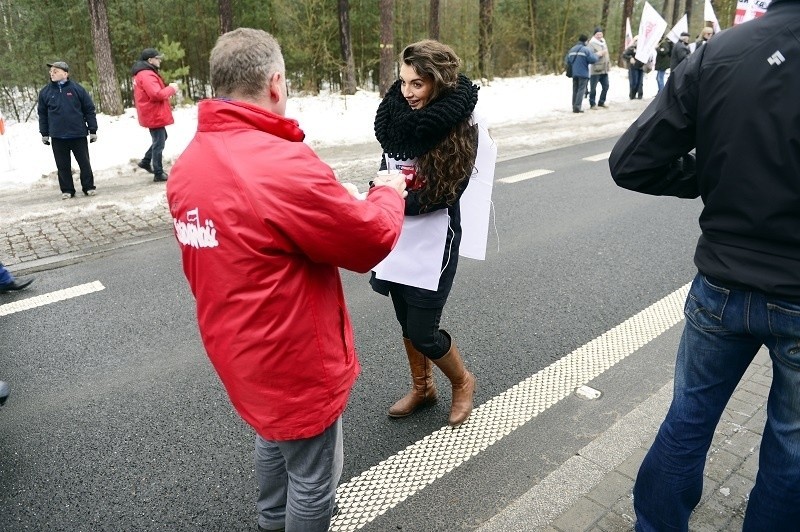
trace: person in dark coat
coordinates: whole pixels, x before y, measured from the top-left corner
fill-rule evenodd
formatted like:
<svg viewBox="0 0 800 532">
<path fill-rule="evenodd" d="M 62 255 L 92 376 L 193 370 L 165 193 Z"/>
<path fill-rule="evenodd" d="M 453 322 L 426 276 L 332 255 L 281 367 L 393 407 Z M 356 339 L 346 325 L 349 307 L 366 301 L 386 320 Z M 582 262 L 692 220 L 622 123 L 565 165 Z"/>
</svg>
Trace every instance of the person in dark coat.
<svg viewBox="0 0 800 532">
<path fill-rule="evenodd" d="M 637 50 L 637 44 L 638 36 L 633 39 L 632 44 L 624 50 L 623 57 L 628 64 L 629 76 L 629 98 L 633 99 L 637 98 L 642 100 L 643 96 L 644 63 L 635 58 Z"/>
<path fill-rule="evenodd" d="M 800 0 L 773 0 L 764 16 L 718 33 L 672 72 L 666 87 L 615 144 L 609 159 L 610 174 L 619 186 L 651 195 L 702 198 L 701 231 L 693 257 L 697 270 L 684 306 L 685 321 L 676 360 L 672 403 L 638 472 L 633 491 L 637 532 L 688 530 L 689 517 L 701 498 L 707 455 L 719 421 L 735 389 L 760 349 L 768 350 L 772 366 L 762 385 L 770 388 L 767 403 L 761 406 L 765 420 L 755 429 L 761 436 L 754 486 L 746 499 L 742 531 L 796 531 L 800 522 L 800 308 L 800 154 L 796 98 L 800 90 L 800 70 L 791 60 L 800 56 Z"/>
<path fill-rule="evenodd" d="M 591 76 L 590 65 L 596 63 L 599 58 L 598 54 L 602 55 L 604 52 L 599 52 L 596 55 L 586 44 L 588 37 L 582 34 L 578 37 L 578 42 L 569 50 L 564 59 L 565 64 L 571 65 L 572 69 L 573 90 L 572 93 L 572 107 L 574 113 L 582 113 L 582 102 L 587 91 L 587 86 Z"/>
<path fill-rule="evenodd" d="M 673 44 L 666 36 L 659 44 L 656 49 L 656 55 L 655 64 L 657 87 L 659 93 L 664 87 L 665 72 L 669 68 L 671 55 Z"/>
<path fill-rule="evenodd" d="M 50 83 L 40 90 L 37 106 L 40 132 L 43 144 L 51 145 L 57 168 L 59 184 L 63 199 L 73 198 L 76 194 L 71 167 L 71 154 L 74 155 L 80 169 L 80 180 L 83 193 L 88 196 L 94 196 L 96 188 L 90 161 L 88 142 L 96 142 L 98 129 L 95 106 L 89 93 L 80 85 L 69 79 L 69 66 L 64 60 L 46 64 L 49 68 Z"/>
<path fill-rule="evenodd" d="M 686 32 L 682 32 L 679 39 L 673 46 L 670 57 L 670 72 L 673 73 L 677 67 L 691 52 L 688 43 L 690 34 Z"/>
</svg>

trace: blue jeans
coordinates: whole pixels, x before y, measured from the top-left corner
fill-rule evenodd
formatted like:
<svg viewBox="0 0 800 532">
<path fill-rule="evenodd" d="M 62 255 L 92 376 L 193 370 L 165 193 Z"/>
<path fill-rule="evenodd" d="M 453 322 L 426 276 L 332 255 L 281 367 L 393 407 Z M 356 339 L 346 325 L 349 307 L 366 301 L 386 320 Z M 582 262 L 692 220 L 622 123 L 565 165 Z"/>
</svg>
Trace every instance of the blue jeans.
<svg viewBox="0 0 800 532">
<path fill-rule="evenodd" d="M 14 280 L 14 278 L 10 272 L 4 267 L 2 263 L 0 263 L 0 285 L 6 285 L 12 283 Z"/>
<path fill-rule="evenodd" d="M 608 73 L 602 74 L 592 75 L 590 79 L 590 87 L 589 100 L 590 106 L 595 106 L 596 104 L 602 105 L 605 103 L 609 85 Z M 596 88 L 599 81 L 601 89 L 599 100 L 596 100 Z"/>
<path fill-rule="evenodd" d="M 694 280 L 685 305 L 686 322 L 677 355 L 672 403 L 655 439 L 640 468 L 634 488 L 634 506 L 637 518 L 636 531 L 687 531 L 690 514 L 701 498 L 704 466 L 715 429 L 726 405 L 743 374 L 762 345 L 768 347 L 773 367 L 773 379 L 767 403 L 767 419 L 761 442 L 758 474 L 750 496 L 743 527 L 744 531 L 796 531 L 800 520 L 800 303 L 776 299 L 760 293 L 726 287 L 699 273 Z"/>
<path fill-rule="evenodd" d="M 328 532 L 335 505 L 335 495 L 343 468 L 343 438 L 341 417 L 319 436 L 305 439 L 286 441 L 270 441 L 256 435 L 255 452 L 255 472 L 259 487 L 259 494 L 257 504 L 259 526 L 268 530 L 276 530 L 285 528 L 286 532 Z"/>
<path fill-rule="evenodd" d="M 665 76 L 665 70 L 657 70 L 656 73 L 656 77 L 658 92 L 659 92 L 663 89 L 665 82 L 664 80 Z"/>
<path fill-rule="evenodd" d="M 637 99 L 642 99 L 643 95 L 643 83 L 644 73 L 642 69 L 633 68 L 629 68 L 629 82 L 630 90 L 629 95 L 630 99 L 639 98 Z"/>
<path fill-rule="evenodd" d="M 149 129 L 152 143 L 142 159 L 142 163 L 151 163 L 153 173 L 157 175 L 163 173 L 162 155 L 168 135 L 165 127 L 160 128 Z"/>
</svg>

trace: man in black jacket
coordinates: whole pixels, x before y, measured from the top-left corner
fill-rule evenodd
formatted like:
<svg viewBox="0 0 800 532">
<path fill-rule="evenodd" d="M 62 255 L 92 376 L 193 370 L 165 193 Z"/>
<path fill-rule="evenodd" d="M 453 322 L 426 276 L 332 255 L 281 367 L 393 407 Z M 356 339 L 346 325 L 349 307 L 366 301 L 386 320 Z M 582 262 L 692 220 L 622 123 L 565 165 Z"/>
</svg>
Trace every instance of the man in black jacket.
<svg viewBox="0 0 800 532">
<path fill-rule="evenodd" d="M 688 32 L 682 32 L 679 39 L 672 48 L 670 58 L 670 69 L 671 73 L 674 72 L 677 67 L 685 58 L 689 56 L 691 52 L 688 43 L 690 35 Z"/>
<path fill-rule="evenodd" d="M 670 77 L 664 89 L 620 139 L 610 155 L 610 172 L 619 186 L 644 193 L 702 199 L 701 232 L 694 258 L 698 270 L 685 305 L 686 323 L 677 356 L 672 404 L 653 444 L 642 464 L 633 490 L 638 531 L 687 529 L 690 513 L 701 498 L 705 459 L 718 421 L 739 380 L 762 345 L 769 349 L 773 375 L 759 457 L 759 469 L 744 518 L 744 531 L 795 531 L 800 521 L 800 261 L 800 134 L 797 99 L 800 89 L 800 0 L 774 0 L 763 17 L 719 33 L 696 51 Z"/>
<path fill-rule="evenodd" d="M 40 90 L 38 101 L 39 129 L 43 144 L 47 145 L 51 144 L 58 172 L 59 183 L 63 199 L 74 198 L 75 190 L 71 168 L 71 155 L 73 153 L 80 169 L 80 179 L 83 193 L 88 196 L 95 196 L 94 178 L 90 162 L 87 135 L 90 143 L 96 141 L 98 128 L 96 119 L 95 106 L 88 92 L 80 85 L 69 79 L 69 67 L 66 62 L 58 61 L 48 64 L 51 82 Z"/>
</svg>

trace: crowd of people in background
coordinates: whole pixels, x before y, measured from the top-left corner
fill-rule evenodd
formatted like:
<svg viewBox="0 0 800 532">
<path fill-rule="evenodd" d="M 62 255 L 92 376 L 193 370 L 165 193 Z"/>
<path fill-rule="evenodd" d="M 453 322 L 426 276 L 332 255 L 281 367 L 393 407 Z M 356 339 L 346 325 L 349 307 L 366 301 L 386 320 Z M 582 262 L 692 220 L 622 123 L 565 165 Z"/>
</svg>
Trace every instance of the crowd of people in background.
<svg viewBox="0 0 800 532">
<path fill-rule="evenodd" d="M 84 196 L 96 196 L 96 191 L 88 144 L 98 141 L 98 127 L 94 102 L 84 87 L 69 78 L 69 65 L 64 61 L 56 61 L 47 64 L 50 82 L 39 91 L 37 110 L 42 143 L 51 146 L 56 165 L 61 198 L 67 200 L 75 197 L 76 192 L 71 165 L 73 155 L 79 167 L 81 188 Z M 152 174 L 154 183 L 166 181 L 168 176 L 163 168 L 162 155 L 167 137 L 166 126 L 174 123 L 170 100 L 179 90 L 179 85 L 175 82 L 166 85 L 158 71 L 164 56 L 154 48 L 145 48 L 132 68 L 134 102 L 139 123 L 150 131 L 151 144 L 137 166 Z"/>
<path fill-rule="evenodd" d="M 572 113 L 583 113 L 582 106 L 583 99 L 588 97 L 590 110 L 605 108 L 609 86 L 609 72 L 611 65 L 609 48 L 604 36 L 602 27 L 596 26 L 591 39 L 582 33 L 577 41 L 564 57 L 564 63 L 567 68 L 567 76 L 572 78 Z M 665 87 L 668 69 L 672 73 L 682 61 L 709 40 L 714 34 L 713 27 L 705 26 L 694 43 L 689 43 L 690 34 L 683 31 L 675 43 L 668 36 L 664 36 L 652 52 L 646 62 L 637 57 L 638 45 L 638 35 L 633 37 L 621 54 L 622 61 L 628 71 L 629 89 L 629 99 L 642 99 L 644 92 L 644 80 L 647 74 L 655 69 L 656 77 L 657 93 Z M 598 83 L 601 89 L 598 98 L 597 89 Z"/>
</svg>

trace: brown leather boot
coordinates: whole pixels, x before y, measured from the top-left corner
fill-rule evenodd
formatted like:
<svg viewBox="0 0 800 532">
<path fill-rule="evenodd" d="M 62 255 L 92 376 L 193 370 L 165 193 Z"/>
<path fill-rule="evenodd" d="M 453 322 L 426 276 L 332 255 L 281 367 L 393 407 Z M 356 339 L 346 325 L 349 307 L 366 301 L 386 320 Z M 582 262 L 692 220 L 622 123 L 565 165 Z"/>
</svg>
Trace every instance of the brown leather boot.
<svg viewBox="0 0 800 532">
<path fill-rule="evenodd" d="M 473 409 L 473 397 L 477 379 L 465 367 L 459 351 L 452 337 L 447 332 L 441 331 L 451 339 L 451 347 L 443 357 L 432 361 L 448 377 L 452 386 L 452 401 L 449 419 L 449 425 L 455 429 L 468 419 Z"/>
<path fill-rule="evenodd" d="M 433 405 L 437 402 L 437 394 L 433 377 L 433 363 L 414 347 L 409 339 L 403 338 L 412 377 L 412 388 L 408 393 L 389 408 L 388 417 L 398 418 L 405 417 L 411 414 L 421 407 Z"/>
</svg>

